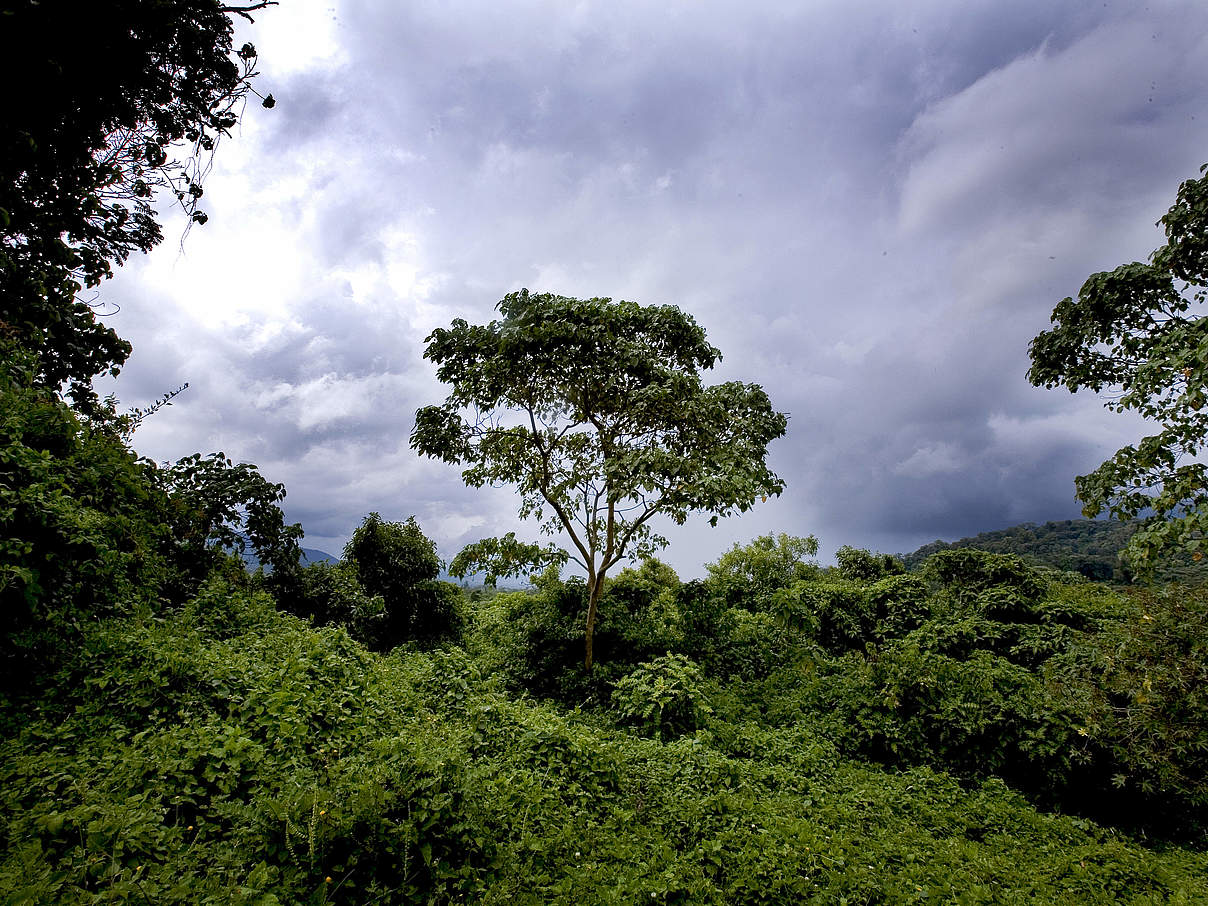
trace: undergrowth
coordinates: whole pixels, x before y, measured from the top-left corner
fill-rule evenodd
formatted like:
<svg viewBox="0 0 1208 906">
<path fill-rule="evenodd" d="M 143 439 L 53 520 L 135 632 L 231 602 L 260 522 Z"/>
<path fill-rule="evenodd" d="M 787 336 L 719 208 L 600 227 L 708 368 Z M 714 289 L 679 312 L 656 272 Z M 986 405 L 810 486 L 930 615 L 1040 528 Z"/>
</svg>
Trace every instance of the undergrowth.
<svg viewBox="0 0 1208 906">
<path fill-rule="evenodd" d="M 687 660 L 670 659 L 621 688 L 641 733 L 615 726 L 607 713 L 580 711 L 515 693 L 461 649 L 373 655 L 338 628 L 318 629 L 274 611 L 270 599 L 218 581 L 175 615 L 117 617 L 89 627 L 73 659 L 27 694 L 4 702 L 0 776 L 4 860 L 0 867 L 0 898 L 9 903 L 533 903 L 1174 903 L 1208 902 L 1208 858 L 1201 848 L 1153 843 L 1080 817 L 1046 813 L 995 777 L 958 779 L 934 765 L 902 763 L 892 769 L 852 758 L 823 721 L 792 709 L 788 673 L 757 681 L 765 693 L 781 683 L 780 711 L 755 708 L 734 688 L 704 681 Z M 690 696 L 693 711 L 673 710 L 679 724 L 668 733 L 632 704 L 642 687 L 674 686 L 668 708 Z M 808 690 L 808 668 L 798 663 L 794 674 Z"/>
</svg>

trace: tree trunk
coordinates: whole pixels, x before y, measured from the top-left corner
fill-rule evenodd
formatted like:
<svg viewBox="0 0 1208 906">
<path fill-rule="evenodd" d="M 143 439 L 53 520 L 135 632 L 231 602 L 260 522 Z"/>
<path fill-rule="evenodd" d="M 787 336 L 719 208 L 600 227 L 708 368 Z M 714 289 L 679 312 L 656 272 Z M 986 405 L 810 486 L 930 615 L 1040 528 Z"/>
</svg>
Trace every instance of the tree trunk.
<svg viewBox="0 0 1208 906">
<path fill-rule="evenodd" d="M 593 634 L 598 602 L 601 594 L 604 578 L 602 573 L 595 577 L 590 586 L 588 613 L 587 617 L 585 635 L 585 670 L 590 673 L 593 666 Z"/>
</svg>

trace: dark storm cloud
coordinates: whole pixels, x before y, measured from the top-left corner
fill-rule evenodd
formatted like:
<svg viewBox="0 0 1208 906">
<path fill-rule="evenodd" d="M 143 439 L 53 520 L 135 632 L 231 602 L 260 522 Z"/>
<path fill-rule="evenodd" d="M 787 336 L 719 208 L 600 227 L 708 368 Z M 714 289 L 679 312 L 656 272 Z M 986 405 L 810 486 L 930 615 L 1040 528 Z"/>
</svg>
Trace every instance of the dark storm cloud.
<svg viewBox="0 0 1208 906">
<path fill-rule="evenodd" d="M 1152 225 L 1205 154 L 1208 9 L 1192 2 L 1113 7 L 1088 4 L 935 2 L 908 5 L 674 3 L 379 3 L 297 4 L 298 26 L 284 7 L 261 19 L 262 70 L 280 104 L 224 149 L 207 193 L 213 219 L 180 266 L 132 267 L 113 286 L 137 349 L 121 392 L 134 403 L 190 379 L 188 398 L 144 427 L 139 443 L 162 458 L 219 446 L 289 485 L 288 514 L 334 550 L 369 509 L 395 519 L 415 513 L 447 554 L 477 537 L 522 527 L 508 491 L 466 491 L 455 469 L 415 458 L 406 445 L 415 409 L 444 397 L 421 350 L 428 331 L 456 317 L 487 320 L 500 296 L 517 287 L 679 305 L 697 318 L 726 356 L 713 379 L 758 381 L 791 417 L 788 435 L 772 447 L 772 463 L 790 484 L 785 497 L 713 531 L 670 528 L 669 560 L 690 575 L 734 542 L 768 530 L 819 534 L 828 552 L 845 543 L 899 550 L 1021 521 L 1076 516 L 1072 481 L 1137 434 L 1137 423 L 1103 414 L 1097 402 L 1027 385 L 1027 343 L 1090 272 L 1144 256 L 1159 240 Z M 274 74 L 271 64 L 309 42 L 310 56 Z M 225 278 L 196 264 L 205 255 L 231 270 Z"/>
</svg>

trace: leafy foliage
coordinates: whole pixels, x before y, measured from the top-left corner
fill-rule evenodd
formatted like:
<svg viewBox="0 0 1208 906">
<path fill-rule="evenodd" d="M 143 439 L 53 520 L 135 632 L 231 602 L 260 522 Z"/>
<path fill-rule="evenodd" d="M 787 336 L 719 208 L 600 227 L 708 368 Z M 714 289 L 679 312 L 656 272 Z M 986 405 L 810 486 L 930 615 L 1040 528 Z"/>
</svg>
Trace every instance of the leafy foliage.
<svg viewBox="0 0 1208 906">
<path fill-rule="evenodd" d="M 11 658 L 46 657 L 73 643 L 81 620 L 156 600 L 173 574 L 173 562 L 167 549 L 170 501 L 155 485 L 152 466 L 136 459 L 120 440 L 102 426 L 83 422 L 48 390 L 36 386 L 35 368 L 29 355 L 16 354 L 0 368 L 0 615 L 0 647 L 7 663 L 6 676 L 16 682 L 32 667 L 19 665 Z"/>
<path fill-rule="evenodd" d="M 254 464 L 234 462 L 222 452 L 207 455 L 193 454 L 156 473 L 158 482 L 175 503 L 174 538 L 178 557 L 195 580 L 206 576 L 226 550 L 242 551 L 250 543 L 260 562 L 269 565 L 280 583 L 297 569 L 301 556 L 299 541 L 303 534 L 300 524 L 287 525 L 279 504 L 287 494 L 284 485 L 267 481 Z"/>
<path fill-rule="evenodd" d="M 546 534 L 565 533 L 572 545 L 571 557 L 587 571 L 589 592 L 585 632 L 585 667 L 590 670 L 596 611 L 608 571 L 623 559 L 648 556 L 667 542 L 651 530 L 650 519 L 661 514 L 680 524 L 696 509 L 713 513 L 712 522 L 782 491 L 784 483 L 764 466 L 768 443 L 785 433 L 786 416 L 775 412 L 761 387 L 734 382 L 705 387 L 699 372 L 712 368 L 721 356 L 692 318 L 672 306 L 646 306 L 600 298 L 584 300 L 522 291 L 507 295 L 497 306 L 504 320 L 473 326 L 460 319 L 428 336 L 425 357 L 438 364 L 437 378 L 453 387 L 444 404 L 419 409 L 410 443 L 420 453 L 464 466 L 463 477 L 468 485 L 516 484 L 522 518 L 535 517 Z"/>
<path fill-rule="evenodd" d="M 683 655 L 668 654 L 642 664 L 618 682 L 611 697 L 617 719 L 665 741 L 698 730 L 712 711 L 703 690 L 704 677 L 698 666 Z"/>
<path fill-rule="evenodd" d="M 1201 556 L 1208 547 L 1208 467 L 1197 459 L 1208 433 L 1205 388 L 1208 384 L 1208 321 L 1203 314 L 1208 291 L 1208 177 L 1182 182 L 1173 207 L 1159 220 L 1168 241 L 1144 263 L 1135 262 L 1087 278 L 1076 300 L 1068 297 L 1057 304 L 1052 317 L 1054 327 L 1032 340 L 1029 379 L 1038 386 L 1112 391 L 1107 407 L 1116 411 L 1134 411 L 1160 425 L 1159 432 L 1123 448 L 1091 474 L 1076 478 L 1077 493 L 1087 517 L 1106 512 L 1119 519 L 1131 520 L 1152 512 L 1147 524 L 1129 542 L 1128 555 L 1136 571 L 1150 575 L 1166 552 L 1183 550 Z"/>
<path fill-rule="evenodd" d="M 485 587 L 494 588 L 500 578 L 520 576 L 527 571 L 537 573 L 551 566 L 559 569 L 569 559 L 566 553 L 552 545 L 544 546 L 517 541 L 515 533 L 510 532 L 499 538 L 487 538 L 466 546 L 454 557 L 449 566 L 450 575 L 459 578 L 481 573 Z"/>
<path fill-rule="evenodd" d="M 663 741 L 621 731 L 573 712 L 500 693 L 474 659 L 459 651 L 373 656 L 336 629 L 315 630 L 276 612 L 267 598 L 215 581 L 181 612 L 159 620 L 123 618 L 89 628 L 73 662 L 42 685 L 43 697 L 14 706 L 0 699 L 0 898 L 13 902 L 300 903 L 635 903 L 785 904 L 850 902 L 1193 903 L 1208 897 L 1208 863 L 1201 847 L 1150 845 L 1084 819 L 1040 812 L 997 780 L 962 784 L 930 767 L 906 767 L 892 773 L 842 757 L 805 713 L 783 709 L 752 720 L 735 717 L 699 670 L 692 677 L 693 699 L 714 710 L 697 732 Z M 663 658 L 667 673 L 694 673 L 686 659 Z M 643 678 L 657 696 L 658 667 Z"/>
<path fill-rule="evenodd" d="M 458 636 L 461 628 L 460 593 L 454 585 L 436 581 L 442 566 L 434 543 L 424 535 L 413 515 L 405 523 L 385 522 L 377 512 L 369 514 L 353 534 L 344 550 L 345 561 L 366 594 L 380 598 L 383 606 L 382 612 L 370 620 L 360 620 L 357 625 L 364 641 L 377 650 L 388 650 L 407 641 L 431 643 Z"/>
<path fill-rule="evenodd" d="M 248 538 L 265 560 L 278 564 L 282 573 L 297 566 L 299 526 L 286 526 L 278 503 L 285 489 L 264 479 L 252 465 L 235 465 L 220 454 L 189 457 L 165 469 L 139 458 L 127 445 L 122 420 L 106 409 L 87 421 L 40 384 L 33 355 L 10 351 L 0 371 L 0 605 L 3 609 L 0 645 L 6 658 L 54 659 L 73 644 L 83 622 L 117 612 L 182 603 L 211 573 L 226 568 L 226 550 Z M 8 675 L 15 680 L 28 672 L 10 661 Z"/>
<path fill-rule="evenodd" d="M 1067 694 L 1082 699 L 1085 724 L 1078 730 L 1100 750 L 1100 769 L 1114 790 L 1134 795 L 1134 808 L 1143 813 L 1158 805 L 1165 810 L 1208 812 L 1208 681 L 1208 595 L 1176 586 L 1154 591 L 1137 591 L 1123 599 L 1119 618 L 1108 623 L 1086 654 L 1063 665 L 1062 681 L 1067 684 Z"/>
<path fill-rule="evenodd" d="M 370 595 L 361 584 L 351 564 L 319 562 L 308 564 L 298 571 L 296 579 L 288 590 L 278 596 L 279 606 L 284 611 L 309 620 L 316 626 L 344 626 L 352 636 L 368 643 L 373 636 L 375 626 L 383 617 L 387 606 L 380 595 Z"/>
<path fill-rule="evenodd" d="M 837 571 L 842 579 L 858 582 L 872 582 L 888 576 L 897 575 L 905 572 L 905 564 L 897 557 L 887 554 L 875 554 L 868 551 L 844 545 L 836 553 Z"/>
<path fill-rule="evenodd" d="M 731 604 L 751 609 L 768 609 L 771 605 L 771 595 L 796 581 L 814 578 L 819 573 L 816 564 L 806 559 L 816 556 L 819 542 L 813 536 L 796 537 L 781 533 L 776 536 L 770 534 L 753 539 L 746 547 L 736 544 L 715 563 L 707 564 L 708 584 L 713 591 Z"/>
<path fill-rule="evenodd" d="M 612 681 L 641 663 L 679 646 L 673 600 L 672 571 L 656 561 L 647 561 L 640 570 L 625 570 L 607 585 L 595 638 L 601 661 L 589 675 L 580 669 L 581 628 L 588 606 L 587 586 L 580 576 L 562 580 L 552 568 L 538 579 L 535 591 L 501 594 L 475 607 L 468 643 L 470 650 L 513 688 L 568 704 L 597 704 L 608 701 Z"/>
<path fill-rule="evenodd" d="M 65 17 L 58 6 L 33 0 L 11 0 L 4 4 L 0 72 L 6 85 L 36 85 L 38 90 L 16 92 L 5 107 L 0 135 L 0 296 L 4 297 L 3 333 L 23 348 L 39 354 L 39 383 L 55 391 L 66 381 L 77 404 L 92 410 L 97 402 L 89 381 L 95 374 L 116 372 L 130 353 L 130 345 L 97 320 L 90 304 L 80 299 L 81 289 L 96 286 L 134 251 L 147 252 L 163 238 L 152 203 L 158 189 L 171 192 L 194 223 L 207 219 L 197 204 L 216 143 L 234 127 L 255 73 L 256 51 L 250 44 L 233 48 L 231 18 L 274 4 L 261 2 L 225 6 L 215 0 L 127 0 L 85 5 Z M 172 157 L 182 141 L 190 149 L 182 161 Z"/>
</svg>

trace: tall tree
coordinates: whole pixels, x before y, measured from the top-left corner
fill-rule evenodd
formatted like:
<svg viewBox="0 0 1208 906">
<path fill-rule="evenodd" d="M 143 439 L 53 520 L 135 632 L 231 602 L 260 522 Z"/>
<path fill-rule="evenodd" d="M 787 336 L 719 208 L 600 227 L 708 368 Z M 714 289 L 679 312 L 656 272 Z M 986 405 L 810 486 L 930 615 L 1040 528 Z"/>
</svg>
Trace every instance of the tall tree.
<svg viewBox="0 0 1208 906">
<path fill-rule="evenodd" d="M 0 82 L 10 87 L 0 119 L 0 338 L 39 354 L 41 382 L 54 390 L 68 382 L 72 398 L 85 409 L 96 401 L 89 382 L 99 373 L 116 373 L 130 353 L 130 345 L 97 319 L 84 291 L 98 285 L 134 251 L 147 252 L 163 238 L 152 203 L 158 190 L 170 191 L 194 223 L 207 219 L 199 207 L 203 179 L 218 141 L 234 127 L 251 86 L 257 56 L 253 45 L 233 46 L 233 18 L 276 4 L 270 0 L 225 5 L 217 0 L 110 0 L 65 6 L 42 0 L 4 0 L 0 5 Z"/>
<path fill-rule="evenodd" d="M 1159 220 L 1168 241 L 1150 255 L 1149 263 L 1134 262 L 1087 278 L 1076 299 L 1067 297 L 1057 304 L 1052 316 L 1054 327 L 1032 340 L 1029 379 L 1034 385 L 1111 393 L 1104 405 L 1115 411 L 1135 411 L 1158 424 L 1159 431 L 1121 449 L 1092 473 L 1076 478 L 1077 493 L 1089 518 L 1106 511 L 1123 521 L 1150 514 L 1147 524 L 1132 536 L 1126 553 L 1139 574 L 1152 574 L 1163 554 L 1184 549 L 1199 561 L 1208 545 L 1208 468 L 1200 459 L 1208 433 L 1208 409 L 1204 408 L 1208 384 L 1208 321 L 1204 309 L 1208 284 L 1208 175 L 1181 183 L 1174 206 Z"/>
<path fill-rule="evenodd" d="M 585 668 L 592 669 L 592 630 L 607 572 L 622 559 L 647 557 L 668 542 L 651 528 L 650 521 L 660 513 L 681 525 L 693 510 L 712 513 L 711 522 L 783 491 L 784 483 L 765 466 L 767 444 L 785 433 L 787 417 L 774 411 L 761 386 L 733 382 L 704 386 L 700 375 L 721 358 L 692 317 L 672 306 L 646 306 L 604 298 L 580 299 L 522 291 L 507 295 L 497 306 L 503 320 L 473 326 L 460 319 L 428 336 L 425 357 L 438 364 L 437 376 L 453 388 L 444 404 L 418 410 L 411 444 L 419 453 L 464 466 L 463 477 L 469 486 L 515 484 L 519 493 L 521 518 L 536 517 L 544 534 L 565 534 L 573 548 L 569 555 L 587 572 L 589 593 L 585 633 Z"/>
</svg>

